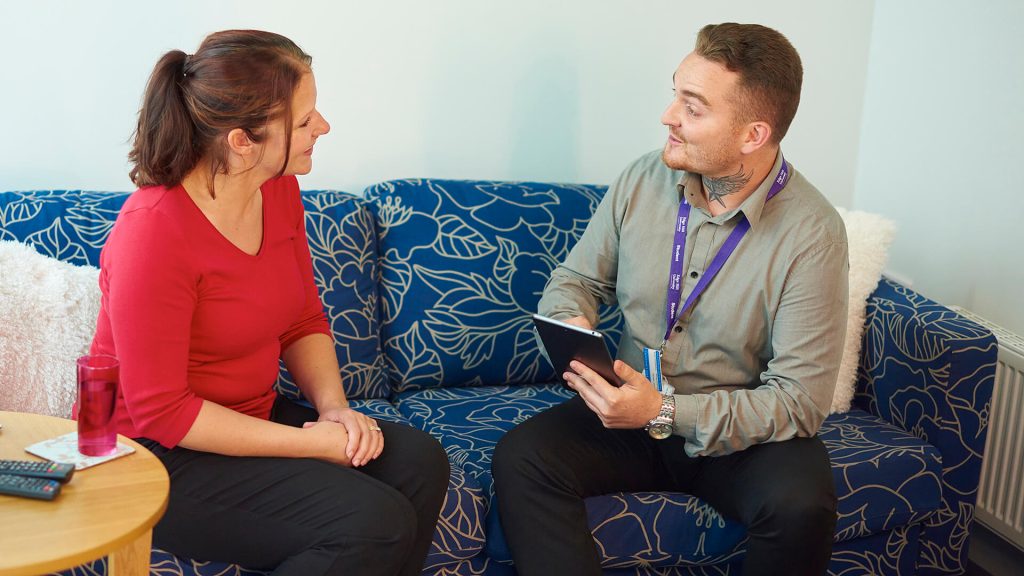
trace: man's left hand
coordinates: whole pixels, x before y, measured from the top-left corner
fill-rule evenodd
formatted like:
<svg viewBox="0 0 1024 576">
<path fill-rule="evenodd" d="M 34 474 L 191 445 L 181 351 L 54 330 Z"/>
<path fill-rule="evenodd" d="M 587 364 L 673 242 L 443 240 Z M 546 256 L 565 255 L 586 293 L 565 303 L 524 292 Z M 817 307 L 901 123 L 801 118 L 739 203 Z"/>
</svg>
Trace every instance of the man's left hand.
<svg viewBox="0 0 1024 576">
<path fill-rule="evenodd" d="M 568 385 L 579 394 L 587 405 L 600 419 L 606 428 L 615 429 L 632 429 L 643 428 L 659 413 L 662 401 L 660 392 L 643 374 L 636 371 L 620 360 L 615 360 L 614 371 L 624 383 L 621 387 L 615 387 L 598 374 L 585 365 L 577 361 L 570 362 L 571 370 L 562 375 Z"/>
</svg>

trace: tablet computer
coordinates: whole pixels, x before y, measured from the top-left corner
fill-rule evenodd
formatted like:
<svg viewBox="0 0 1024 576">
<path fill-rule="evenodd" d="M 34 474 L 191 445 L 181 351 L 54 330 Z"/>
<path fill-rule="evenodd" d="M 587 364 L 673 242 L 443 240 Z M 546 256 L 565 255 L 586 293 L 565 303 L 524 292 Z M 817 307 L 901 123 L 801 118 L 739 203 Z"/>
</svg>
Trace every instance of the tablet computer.
<svg viewBox="0 0 1024 576">
<path fill-rule="evenodd" d="M 599 331 L 587 329 L 543 316 L 535 314 L 532 319 L 547 353 L 549 359 L 559 377 L 567 371 L 572 372 L 569 365 L 572 360 L 580 361 L 596 372 L 614 386 L 621 386 L 622 382 L 614 372 L 612 359 L 603 334 Z"/>
</svg>

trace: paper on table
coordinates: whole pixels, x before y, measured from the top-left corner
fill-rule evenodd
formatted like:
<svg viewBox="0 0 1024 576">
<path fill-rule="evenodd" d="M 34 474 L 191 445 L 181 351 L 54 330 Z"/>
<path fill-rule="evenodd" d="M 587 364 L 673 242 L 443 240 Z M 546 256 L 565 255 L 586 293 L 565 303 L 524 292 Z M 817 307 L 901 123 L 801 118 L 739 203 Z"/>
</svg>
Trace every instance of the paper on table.
<svg viewBox="0 0 1024 576">
<path fill-rule="evenodd" d="M 77 432 L 71 432 L 58 437 L 38 442 L 24 448 L 27 452 L 55 462 L 64 463 L 73 463 L 77 471 L 86 468 L 135 452 L 134 448 L 118 442 L 114 453 L 103 456 L 85 456 L 78 451 L 77 438 Z"/>
</svg>

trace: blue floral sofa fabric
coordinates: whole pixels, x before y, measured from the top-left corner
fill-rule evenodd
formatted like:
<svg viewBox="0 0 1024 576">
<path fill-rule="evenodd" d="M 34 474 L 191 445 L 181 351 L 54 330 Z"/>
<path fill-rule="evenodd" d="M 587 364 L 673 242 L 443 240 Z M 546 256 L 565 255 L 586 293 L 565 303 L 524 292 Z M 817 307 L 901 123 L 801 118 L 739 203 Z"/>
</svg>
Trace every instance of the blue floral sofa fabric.
<svg viewBox="0 0 1024 576">
<path fill-rule="evenodd" d="M 318 284 L 334 334 L 346 390 L 356 407 L 379 418 L 407 423 L 428 431 L 442 443 L 453 465 L 450 485 L 424 575 L 515 575 L 496 511 L 490 465 L 495 442 L 514 425 L 570 397 L 541 353 L 529 322 L 549 273 L 573 246 L 605 192 L 600 186 L 441 180 L 399 180 L 372 185 L 361 198 L 333 191 L 303 192 L 307 230 Z M 996 343 L 989 331 L 904 287 L 884 279 L 870 300 L 855 406 L 848 413 L 828 416 L 819 433 L 830 453 L 840 510 L 829 574 L 958 574 L 964 571 L 995 367 Z M 588 517 L 606 575 L 740 575 L 746 539 L 745 528 L 687 493 L 614 493 L 587 500 Z M 126 194 L 70 191 L 0 192 L 0 240 L 26 241 L 42 253 L 76 264 L 97 264 L 99 252 Z M 150 573 L 164 575 L 260 575 L 241 566 L 182 558 L 154 548 Z M 602 327 L 615 343 L 621 335 L 621 315 L 610 307 L 602 309 Z M 102 559 L 64 574 L 104 575 L 107 561 Z M 278 388 L 290 397 L 303 400 L 283 369 Z"/>
<path fill-rule="evenodd" d="M 364 192 L 376 217 L 380 240 L 382 338 L 393 388 L 398 392 L 439 387 L 528 384 L 555 380 L 552 368 L 543 358 L 530 320 L 551 270 L 566 256 L 586 226 L 604 192 L 604 187 L 526 183 L 420 180 L 405 180 L 376 184 Z M 621 332 L 621 313 L 606 308 L 600 328 L 610 335 L 609 341 L 617 342 Z"/>
</svg>

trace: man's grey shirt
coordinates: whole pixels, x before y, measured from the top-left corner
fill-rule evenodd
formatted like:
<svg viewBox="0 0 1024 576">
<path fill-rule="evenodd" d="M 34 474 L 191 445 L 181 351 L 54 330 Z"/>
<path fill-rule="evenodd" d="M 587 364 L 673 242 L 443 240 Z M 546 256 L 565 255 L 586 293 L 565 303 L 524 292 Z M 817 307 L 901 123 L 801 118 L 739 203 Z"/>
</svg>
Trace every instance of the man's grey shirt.
<svg viewBox="0 0 1024 576">
<path fill-rule="evenodd" d="M 713 218 L 708 210 L 700 175 L 672 170 L 662 162 L 660 150 L 649 153 L 629 165 L 609 189 L 577 245 L 550 278 L 539 304 L 539 313 L 559 319 L 584 315 L 596 327 L 599 302 L 618 303 L 627 324 L 617 356 L 635 369 L 643 370 L 642 348 L 663 348 L 663 371 L 676 393 L 675 433 L 685 438 L 685 449 L 691 456 L 728 454 L 758 443 L 813 436 L 829 411 L 844 343 L 848 301 L 848 249 L 844 224 L 832 205 L 795 169 L 788 184 L 766 204 L 765 199 L 782 162 L 781 151 L 763 184 L 737 208 Z M 687 298 L 743 215 L 750 221 L 750 230 L 693 307 L 679 318 L 665 341 L 667 282 L 679 203 L 683 197 L 692 205 L 683 263 L 682 303 Z"/>
</svg>

